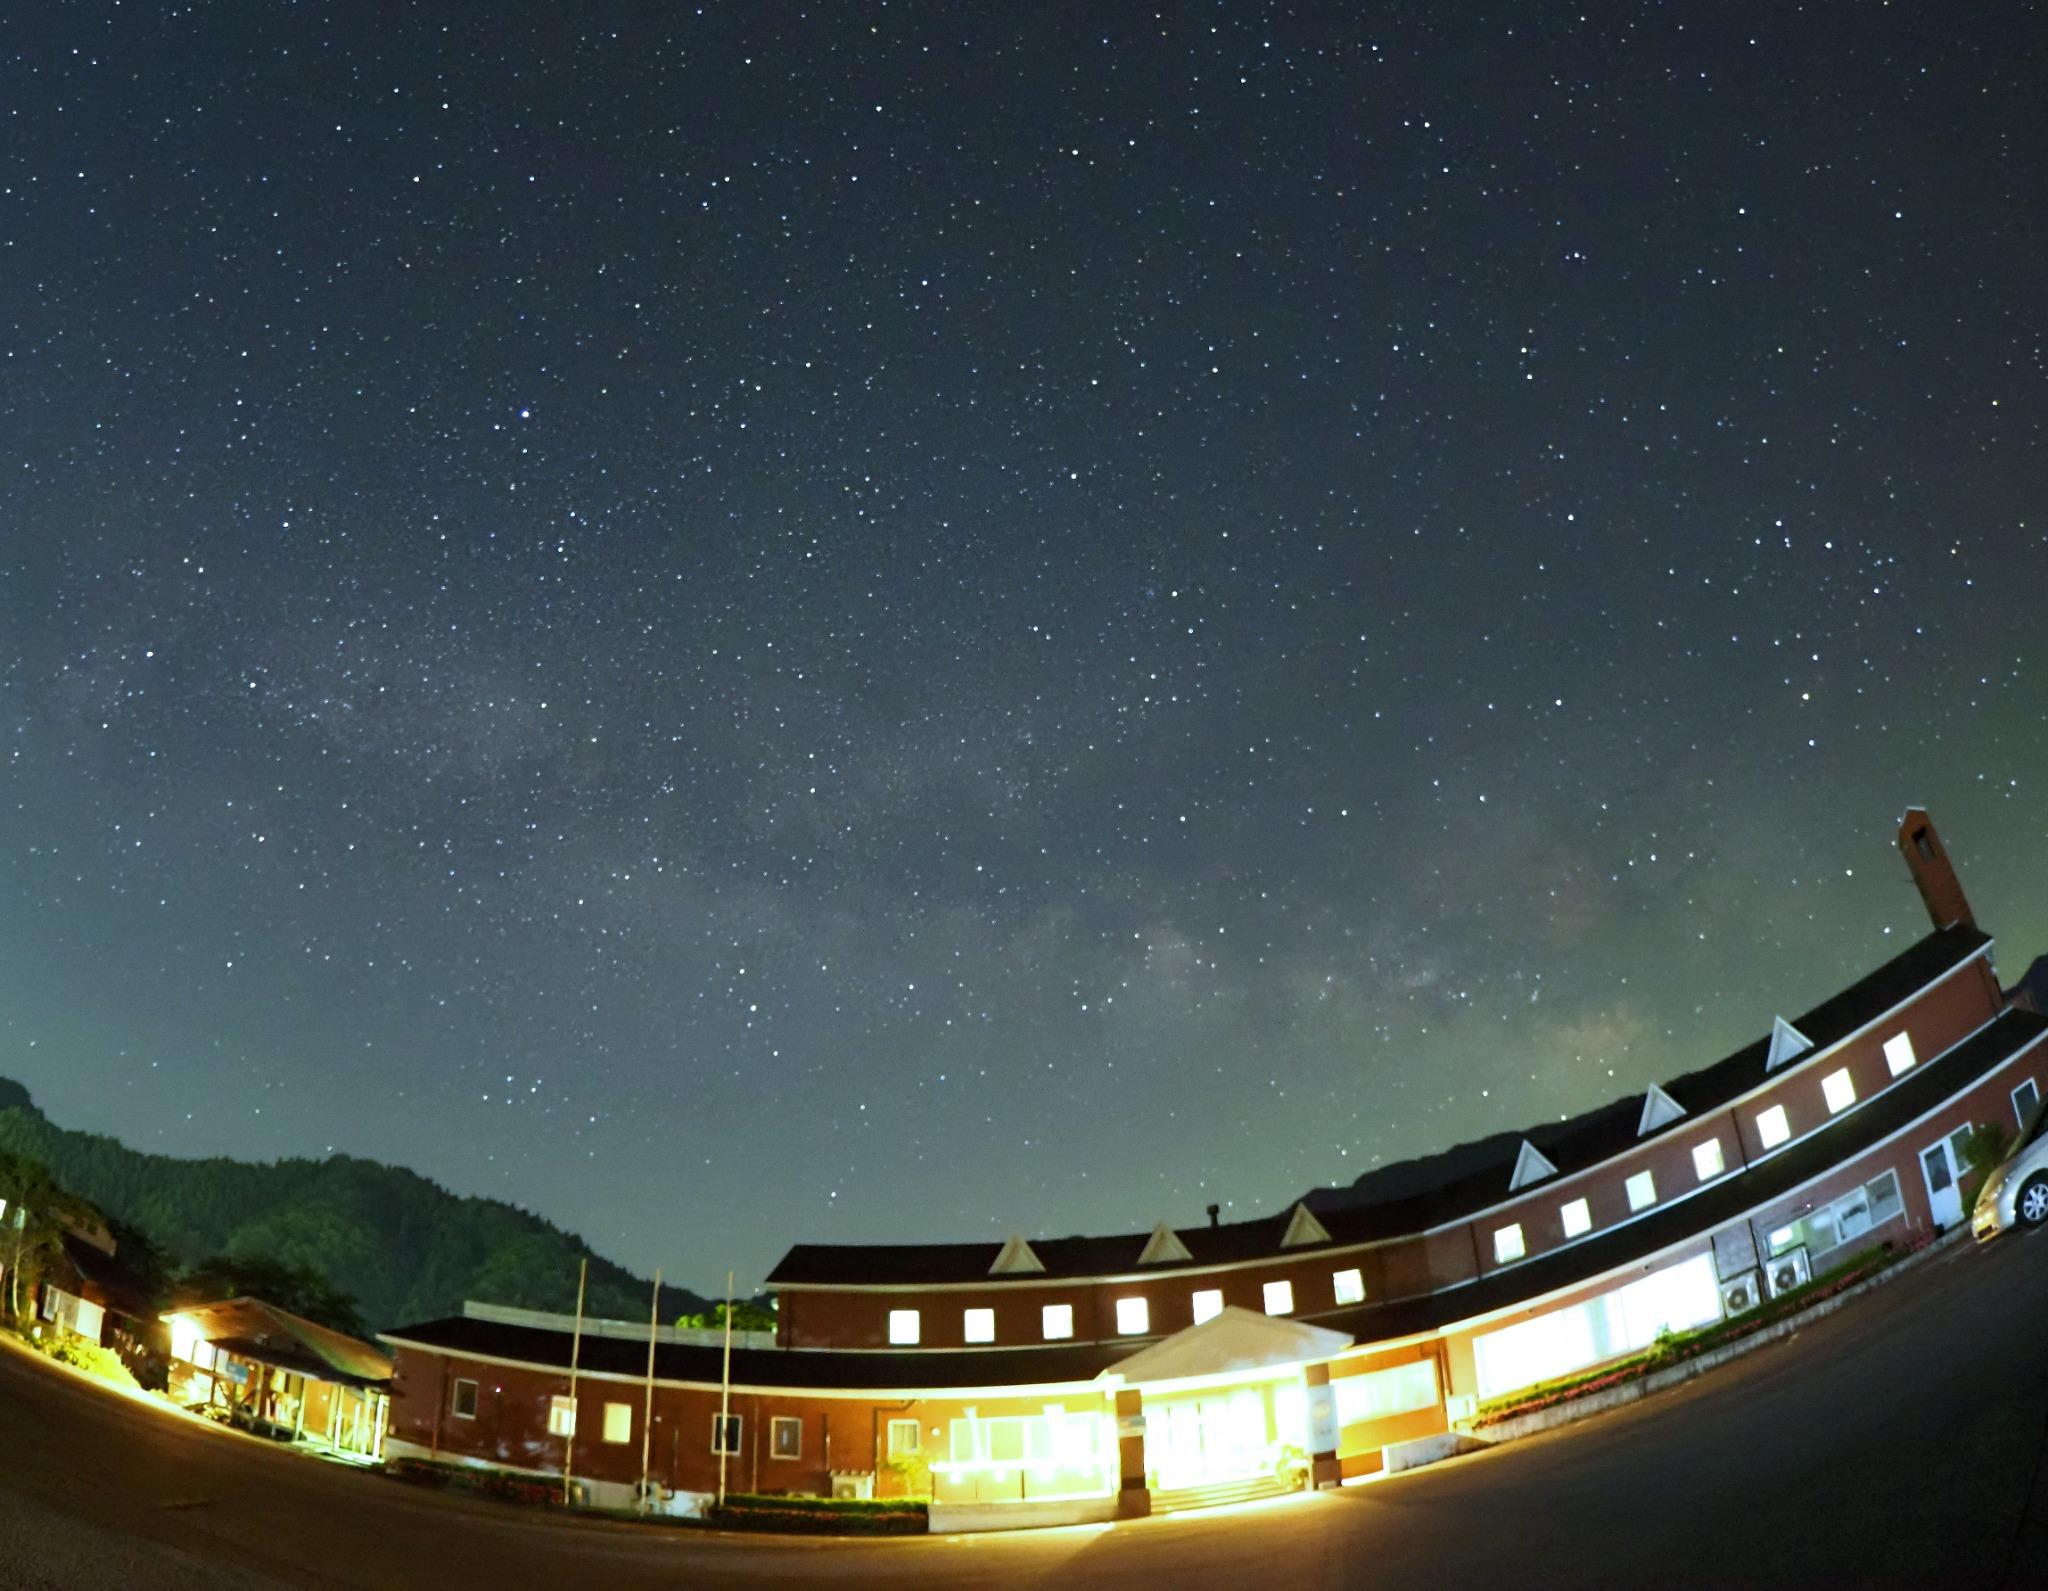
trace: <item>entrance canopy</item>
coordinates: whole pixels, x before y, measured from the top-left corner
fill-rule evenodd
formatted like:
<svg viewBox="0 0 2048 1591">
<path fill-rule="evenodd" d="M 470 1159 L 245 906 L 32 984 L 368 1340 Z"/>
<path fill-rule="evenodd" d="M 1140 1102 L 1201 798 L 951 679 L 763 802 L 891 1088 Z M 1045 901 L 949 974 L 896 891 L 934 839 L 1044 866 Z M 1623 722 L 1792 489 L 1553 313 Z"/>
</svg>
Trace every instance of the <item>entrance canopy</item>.
<svg viewBox="0 0 2048 1591">
<path fill-rule="evenodd" d="M 1246 1377 L 1262 1371 L 1283 1371 L 1311 1361 L 1326 1360 L 1352 1345 L 1354 1337 L 1342 1332 L 1229 1306 L 1217 1315 L 1141 1349 L 1104 1371 L 1098 1379 L 1126 1386 L 1203 1378 Z"/>
</svg>

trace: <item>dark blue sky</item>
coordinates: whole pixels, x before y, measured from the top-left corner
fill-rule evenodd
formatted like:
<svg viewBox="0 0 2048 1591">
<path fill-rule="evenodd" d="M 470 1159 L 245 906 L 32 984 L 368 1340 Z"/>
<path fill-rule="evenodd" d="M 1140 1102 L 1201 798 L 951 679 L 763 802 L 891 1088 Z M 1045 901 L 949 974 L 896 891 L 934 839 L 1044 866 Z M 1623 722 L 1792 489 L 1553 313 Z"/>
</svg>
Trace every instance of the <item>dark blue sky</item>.
<svg viewBox="0 0 2048 1591">
<path fill-rule="evenodd" d="M 60 1121 L 171 1154 L 363 1153 L 541 1210 L 623 1261 L 710 1288 L 728 1263 L 753 1280 L 789 1241 L 1059 1234 L 1268 1209 L 1310 1184 L 1599 1101 L 1713 1059 L 1887 956 L 1925 927 L 1890 832 L 1909 800 L 1935 810 L 2011 978 L 2048 942 L 2044 691 L 2043 29 L 2027 8 L 1189 6 L 1140 15 L 1099 7 L 279 7 L 33 7 L 0 29 L 0 1062 Z"/>
</svg>

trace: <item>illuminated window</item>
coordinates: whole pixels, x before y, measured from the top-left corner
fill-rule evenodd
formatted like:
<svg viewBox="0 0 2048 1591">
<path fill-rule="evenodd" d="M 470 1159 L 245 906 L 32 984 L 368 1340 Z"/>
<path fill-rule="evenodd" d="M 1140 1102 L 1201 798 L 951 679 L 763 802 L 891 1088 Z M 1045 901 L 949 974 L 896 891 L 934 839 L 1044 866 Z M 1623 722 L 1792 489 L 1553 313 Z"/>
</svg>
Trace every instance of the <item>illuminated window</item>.
<svg viewBox="0 0 2048 1591">
<path fill-rule="evenodd" d="M 1042 1308 L 1042 1335 L 1047 1340 L 1062 1340 L 1071 1338 L 1074 1333 L 1073 1308 L 1071 1304 L 1046 1304 Z"/>
<path fill-rule="evenodd" d="M 1856 1098 L 1853 1080 L 1845 1067 L 1830 1074 L 1822 1080 L 1822 1090 L 1830 1114 L 1838 1113 L 1853 1104 Z"/>
<path fill-rule="evenodd" d="M 1269 1315 L 1286 1315 L 1293 1311 L 1294 1303 L 1291 1280 L 1267 1281 L 1263 1286 L 1263 1301 L 1265 1312 Z"/>
<path fill-rule="evenodd" d="M 1654 1204 L 1657 1197 L 1653 1172 L 1646 1169 L 1627 1178 L 1624 1185 L 1631 1211 L 1639 1211 Z"/>
<path fill-rule="evenodd" d="M 1795 1226 L 1787 1226 L 1774 1230 L 1769 1237 L 1769 1245 L 1773 1254 L 1793 1245 L 1796 1234 Z"/>
<path fill-rule="evenodd" d="M 917 1345 L 920 1340 L 920 1314 L 916 1309 L 890 1310 L 888 1316 L 888 1340 L 891 1345 Z"/>
<path fill-rule="evenodd" d="M 799 1417 L 777 1416 L 771 1420 L 770 1458 L 785 1460 L 794 1460 L 801 1457 L 802 1437 L 802 1421 Z"/>
<path fill-rule="evenodd" d="M 478 1402 L 478 1382 L 467 1379 L 457 1379 L 452 1383 L 451 1412 L 457 1418 L 472 1419 L 476 1417 Z"/>
<path fill-rule="evenodd" d="M 573 1400 L 566 1396 L 557 1395 L 550 1398 L 547 1428 L 550 1435 L 561 1437 L 573 1437 L 576 1425 L 576 1408 Z"/>
<path fill-rule="evenodd" d="M 1333 1274 L 1333 1289 L 1335 1303 L 1340 1306 L 1362 1302 L 1366 1296 L 1361 1270 L 1354 1268 L 1339 1271 Z"/>
<path fill-rule="evenodd" d="M 894 1458 L 918 1454 L 921 1449 L 921 1428 L 917 1419 L 890 1419 L 887 1428 L 887 1457 Z"/>
<path fill-rule="evenodd" d="M 1588 1201 L 1582 1197 L 1560 1206 L 1560 1214 L 1564 1236 L 1568 1239 L 1582 1235 L 1592 1229 Z"/>
<path fill-rule="evenodd" d="M 603 1439 L 606 1443 L 621 1444 L 631 1441 L 633 1424 L 631 1404 L 622 1402 L 606 1402 L 604 1409 Z"/>
<path fill-rule="evenodd" d="M 1914 1065 L 1917 1060 L 1909 1033 L 1901 1032 L 1885 1042 L 1883 1050 L 1891 1075 L 1897 1077 Z"/>
<path fill-rule="evenodd" d="M 1525 1252 L 1525 1247 L 1522 1229 L 1519 1223 L 1514 1223 L 1495 1230 L 1493 1237 L 1496 1263 L 1506 1264 L 1522 1258 Z"/>
<path fill-rule="evenodd" d="M 1118 1333 L 1125 1335 L 1139 1335 L 1147 1332 L 1149 1325 L 1149 1310 L 1147 1300 L 1142 1297 L 1127 1297 L 1116 1300 L 1115 1311 Z"/>
<path fill-rule="evenodd" d="M 995 1339 L 995 1321 L 993 1308 L 969 1308 L 964 1311 L 964 1338 L 967 1343 L 992 1343 Z"/>
<path fill-rule="evenodd" d="M 1722 1174 L 1725 1168 L 1724 1151 L 1717 1137 L 1698 1144 L 1692 1149 L 1692 1156 L 1698 1178 L 1704 1182 Z"/>
<path fill-rule="evenodd" d="M 1201 1289 L 1192 1294 L 1192 1317 L 1195 1324 L 1200 1324 L 1220 1314 L 1223 1308 L 1223 1296 L 1220 1289 Z"/>
<path fill-rule="evenodd" d="M 741 1451 L 742 1417 L 738 1415 L 713 1413 L 712 1417 L 711 1452 L 715 1455 L 737 1456 Z"/>
<path fill-rule="evenodd" d="M 1755 1122 L 1760 1142 L 1763 1148 L 1770 1149 L 1786 1142 L 1790 1137 L 1789 1123 L 1784 1105 L 1775 1105 L 1757 1115 Z"/>
</svg>

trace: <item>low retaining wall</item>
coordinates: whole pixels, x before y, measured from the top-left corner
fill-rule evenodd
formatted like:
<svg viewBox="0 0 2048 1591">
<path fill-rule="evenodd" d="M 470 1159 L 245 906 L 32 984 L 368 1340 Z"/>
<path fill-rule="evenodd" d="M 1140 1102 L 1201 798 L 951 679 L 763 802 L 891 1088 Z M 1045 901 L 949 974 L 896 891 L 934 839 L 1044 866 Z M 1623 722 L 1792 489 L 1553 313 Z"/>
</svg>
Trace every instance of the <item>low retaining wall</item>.
<svg viewBox="0 0 2048 1591">
<path fill-rule="evenodd" d="M 1484 1450 L 1492 1444 L 1491 1438 L 1457 1431 L 1449 1431 L 1384 1446 L 1382 1452 L 1384 1473 L 1391 1474 L 1417 1468 L 1466 1453 Z"/>
<path fill-rule="evenodd" d="M 1650 1373 L 1614 1387 L 1526 1414 L 1474 1427 L 1474 1433 L 1489 1443 L 1510 1441 L 1595 1416 L 1681 1384 L 1745 1354 L 1785 1338 L 1870 1291 L 1922 1265 L 1970 1233 L 1966 1223 L 1937 1238 L 1924 1247 L 1837 1294 L 1737 1340 L 1666 1369 Z"/>
<path fill-rule="evenodd" d="M 1030 1502 L 976 1503 L 930 1503 L 929 1526 L 931 1534 L 965 1533 L 1113 1521 L 1117 1516 L 1117 1498 L 1113 1493 L 1101 1497 Z"/>
</svg>

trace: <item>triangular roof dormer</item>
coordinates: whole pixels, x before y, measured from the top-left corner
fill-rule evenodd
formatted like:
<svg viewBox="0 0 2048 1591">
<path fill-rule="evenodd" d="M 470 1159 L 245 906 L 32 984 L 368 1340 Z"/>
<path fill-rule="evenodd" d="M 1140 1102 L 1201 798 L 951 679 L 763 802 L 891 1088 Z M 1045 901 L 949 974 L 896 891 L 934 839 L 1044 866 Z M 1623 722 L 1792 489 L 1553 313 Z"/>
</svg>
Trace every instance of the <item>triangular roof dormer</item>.
<svg viewBox="0 0 2048 1591">
<path fill-rule="evenodd" d="M 1644 1136 L 1684 1117 L 1688 1112 L 1658 1085 L 1652 1084 L 1646 1093 L 1638 1130 L 1638 1137 Z"/>
<path fill-rule="evenodd" d="M 1796 1028 L 1780 1016 L 1775 1018 L 1766 1063 L 1766 1072 L 1776 1070 L 1813 1048 L 1812 1043 Z"/>
<path fill-rule="evenodd" d="M 1161 1221 L 1155 1225 L 1137 1261 L 1140 1266 L 1191 1261 L 1193 1256 L 1177 1235 L 1165 1222 Z"/>
<path fill-rule="evenodd" d="M 1045 1267 L 1029 1243 L 1019 1234 L 1012 1232 L 989 1269 L 989 1275 L 1044 1273 Z"/>
<path fill-rule="evenodd" d="M 1557 1167 L 1525 1138 L 1521 1144 L 1510 1182 L 1510 1191 L 1514 1191 L 1557 1174 Z"/>
<path fill-rule="evenodd" d="M 1303 1202 L 1298 1202 L 1293 1208 L 1288 1224 L 1278 1244 L 1283 1249 L 1331 1241 L 1328 1231 Z"/>
</svg>

